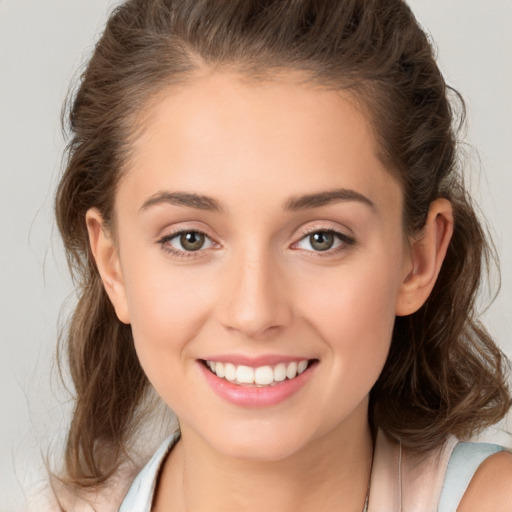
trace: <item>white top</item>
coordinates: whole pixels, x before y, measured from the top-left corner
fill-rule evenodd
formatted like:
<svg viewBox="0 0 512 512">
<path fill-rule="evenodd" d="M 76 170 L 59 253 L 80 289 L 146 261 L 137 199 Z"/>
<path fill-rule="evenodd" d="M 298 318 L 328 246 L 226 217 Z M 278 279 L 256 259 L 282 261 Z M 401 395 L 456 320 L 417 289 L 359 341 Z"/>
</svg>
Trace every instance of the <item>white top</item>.
<svg viewBox="0 0 512 512">
<path fill-rule="evenodd" d="M 377 436 L 371 480 L 371 486 L 368 512 L 455 512 L 475 472 L 483 461 L 491 455 L 504 449 L 500 446 L 483 443 L 458 443 L 453 437 L 441 448 L 421 456 L 409 454 L 402 450 L 400 444 L 391 441 L 386 435 L 379 431 Z M 151 459 L 134 480 L 120 507 L 119 512 L 150 512 L 157 479 L 161 466 L 167 455 L 179 438 L 179 433 L 175 433 L 160 446 Z"/>
</svg>

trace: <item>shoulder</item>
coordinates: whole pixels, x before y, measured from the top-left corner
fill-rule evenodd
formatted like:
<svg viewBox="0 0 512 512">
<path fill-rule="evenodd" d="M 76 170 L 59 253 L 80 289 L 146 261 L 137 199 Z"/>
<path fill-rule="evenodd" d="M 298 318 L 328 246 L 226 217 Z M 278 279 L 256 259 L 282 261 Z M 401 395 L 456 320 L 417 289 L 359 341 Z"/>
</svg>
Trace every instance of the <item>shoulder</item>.
<svg viewBox="0 0 512 512">
<path fill-rule="evenodd" d="M 459 512 L 480 512 L 488 510 L 504 512 L 512 512 L 512 452 L 501 451 L 490 456 L 482 462 L 475 473 L 469 485 L 457 510 Z"/>
</svg>

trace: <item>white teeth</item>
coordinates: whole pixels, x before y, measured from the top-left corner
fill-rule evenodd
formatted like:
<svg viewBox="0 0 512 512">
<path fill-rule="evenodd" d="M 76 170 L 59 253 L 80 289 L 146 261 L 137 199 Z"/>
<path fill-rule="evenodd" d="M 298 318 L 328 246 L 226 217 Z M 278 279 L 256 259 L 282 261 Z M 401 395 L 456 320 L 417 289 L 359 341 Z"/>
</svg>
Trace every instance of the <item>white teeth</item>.
<svg viewBox="0 0 512 512">
<path fill-rule="evenodd" d="M 227 363 L 210 361 L 206 361 L 207 366 L 219 377 L 235 383 L 245 385 L 268 386 L 288 379 L 292 379 L 303 373 L 308 367 L 308 360 L 302 360 L 298 362 L 280 363 L 274 366 L 267 365 L 255 368 L 243 365 L 236 366 L 231 363 Z"/>
<path fill-rule="evenodd" d="M 237 367 L 236 372 L 236 379 L 238 383 L 249 384 L 253 384 L 254 382 L 254 373 L 255 373 L 253 368 L 241 365 Z"/>
<path fill-rule="evenodd" d="M 229 381 L 235 381 L 236 379 L 236 368 L 233 364 L 229 363 L 226 363 L 224 368 L 225 372 L 225 378 Z"/>
<path fill-rule="evenodd" d="M 215 369 L 212 369 L 213 372 L 217 374 L 217 376 L 221 377 L 221 378 L 225 376 L 225 370 L 224 365 L 222 362 L 213 363 L 215 364 Z"/>
<path fill-rule="evenodd" d="M 298 364 L 297 369 L 297 373 L 300 374 L 304 372 L 307 367 L 308 362 L 306 361 L 300 361 Z"/>
<path fill-rule="evenodd" d="M 259 385 L 267 385 L 271 384 L 274 380 L 274 374 L 273 369 L 269 366 L 262 366 L 264 367 L 259 367 L 255 369 L 254 376 L 254 382 Z"/>
<path fill-rule="evenodd" d="M 292 379 L 296 377 L 297 373 L 297 368 L 298 366 L 296 362 L 292 362 L 288 364 L 286 371 L 286 375 L 288 379 Z"/>
<path fill-rule="evenodd" d="M 286 365 L 283 363 L 279 363 L 274 369 L 274 380 L 278 382 L 284 381 L 286 378 Z"/>
</svg>

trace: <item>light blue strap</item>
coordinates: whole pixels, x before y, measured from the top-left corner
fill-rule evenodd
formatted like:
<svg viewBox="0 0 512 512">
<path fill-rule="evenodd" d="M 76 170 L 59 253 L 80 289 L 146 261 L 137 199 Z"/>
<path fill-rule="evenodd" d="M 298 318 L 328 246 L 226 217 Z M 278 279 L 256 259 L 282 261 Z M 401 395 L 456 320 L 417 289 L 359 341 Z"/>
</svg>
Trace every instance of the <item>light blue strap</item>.
<svg viewBox="0 0 512 512">
<path fill-rule="evenodd" d="M 126 495 L 118 511 L 119 512 L 150 512 L 157 479 L 164 458 L 180 437 L 180 433 L 177 432 L 163 442 L 149 461 L 136 477 Z"/>
<path fill-rule="evenodd" d="M 438 508 L 438 512 L 455 512 L 467 489 L 475 472 L 484 460 L 496 453 L 504 450 L 504 448 L 498 445 L 483 443 L 458 443 L 454 449 L 448 464 L 446 475 Z"/>
</svg>

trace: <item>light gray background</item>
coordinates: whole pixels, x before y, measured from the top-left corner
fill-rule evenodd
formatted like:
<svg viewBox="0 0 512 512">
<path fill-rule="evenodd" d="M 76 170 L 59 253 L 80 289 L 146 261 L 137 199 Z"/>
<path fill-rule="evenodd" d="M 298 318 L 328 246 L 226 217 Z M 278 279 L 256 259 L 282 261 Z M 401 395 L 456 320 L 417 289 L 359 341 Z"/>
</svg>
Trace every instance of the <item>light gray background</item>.
<svg viewBox="0 0 512 512">
<path fill-rule="evenodd" d="M 52 200 L 64 145 L 59 126 L 60 109 L 70 81 L 91 49 L 113 2 L 106 0 L 0 0 L 0 367 L 0 512 L 22 511 L 28 509 L 27 498 L 40 493 L 44 485 L 44 468 L 41 455 L 52 440 L 55 451 L 64 438 L 69 404 L 52 371 L 59 309 L 72 290 L 52 219 Z M 448 81 L 462 92 L 467 102 L 469 117 L 467 141 L 479 150 L 479 156 L 470 152 L 471 185 L 495 233 L 495 238 L 502 262 L 502 291 L 484 318 L 505 352 L 512 356 L 511 328 L 512 324 L 512 223 L 511 219 L 512 163 L 512 30 L 512 0 L 410 0 L 419 20 L 432 34 L 439 48 L 440 62 Z M 503 433 L 495 432 L 489 436 L 503 443 L 511 443 Z"/>
</svg>

